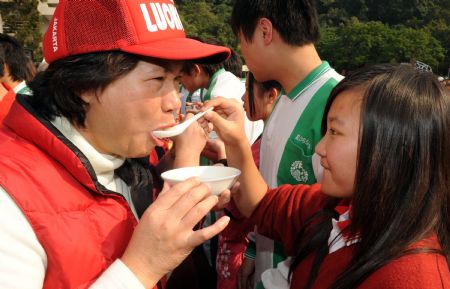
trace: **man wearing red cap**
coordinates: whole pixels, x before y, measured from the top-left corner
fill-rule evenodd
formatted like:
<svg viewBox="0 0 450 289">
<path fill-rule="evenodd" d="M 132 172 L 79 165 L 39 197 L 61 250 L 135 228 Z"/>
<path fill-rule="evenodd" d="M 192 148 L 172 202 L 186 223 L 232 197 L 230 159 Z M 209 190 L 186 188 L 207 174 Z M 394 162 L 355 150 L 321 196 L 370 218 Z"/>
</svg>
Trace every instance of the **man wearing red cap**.
<svg viewBox="0 0 450 289">
<path fill-rule="evenodd" d="M 148 165 L 148 155 L 156 145 L 163 142 L 152 135 L 152 131 L 171 126 L 175 123 L 174 114 L 181 107 L 177 91 L 182 60 L 194 60 L 200 62 L 215 62 L 223 60 L 231 54 L 228 49 L 187 39 L 173 2 L 168 0 L 105 0 L 77 1 L 61 0 L 57 7 L 43 41 L 44 55 L 50 66 L 29 84 L 34 94 L 29 96 L 18 95 L 0 130 L 0 217 L 3 221 L 0 225 L 0 288 L 161 288 L 165 285 L 159 281 L 185 258 L 193 248 L 223 230 L 229 220 L 226 216 L 209 227 L 194 232 L 193 227 L 218 202 L 218 198 L 210 195 L 209 188 L 192 179 L 170 188 L 163 186 L 156 169 Z M 207 138 L 206 132 L 196 123 L 177 139 L 174 166 L 195 165 Z M 229 192 L 221 195 L 221 202 L 229 198 Z M 154 200 L 151 193 L 160 193 L 158 199 Z"/>
</svg>

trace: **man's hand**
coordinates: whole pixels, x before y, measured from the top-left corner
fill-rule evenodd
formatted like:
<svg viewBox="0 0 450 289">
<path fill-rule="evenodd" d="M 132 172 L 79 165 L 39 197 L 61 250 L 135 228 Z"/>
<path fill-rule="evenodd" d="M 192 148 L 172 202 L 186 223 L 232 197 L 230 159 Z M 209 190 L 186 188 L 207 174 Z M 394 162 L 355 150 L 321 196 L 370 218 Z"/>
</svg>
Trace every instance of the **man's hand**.
<svg viewBox="0 0 450 289">
<path fill-rule="evenodd" d="M 195 247 L 216 235 L 226 227 L 229 221 L 229 217 L 224 216 L 213 224 L 197 231 L 193 231 L 194 226 L 218 203 L 218 196 L 211 195 L 209 187 L 201 184 L 197 179 L 191 178 L 172 187 L 166 185 L 155 202 L 146 210 L 134 232 L 126 250 L 121 259 L 139 279 L 146 288 L 152 288 L 162 277 L 180 264 L 190 253 Z"/>
</svg>

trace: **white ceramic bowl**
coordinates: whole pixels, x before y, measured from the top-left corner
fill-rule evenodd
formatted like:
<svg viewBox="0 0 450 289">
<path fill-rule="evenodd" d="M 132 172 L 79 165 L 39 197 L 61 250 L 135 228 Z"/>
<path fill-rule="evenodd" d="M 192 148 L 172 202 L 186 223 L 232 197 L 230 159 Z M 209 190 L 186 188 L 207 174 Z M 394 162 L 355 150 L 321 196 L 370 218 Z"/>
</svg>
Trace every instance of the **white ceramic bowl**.
<svg viewBox="0 0 450 289">
<path fill-rule="evenodd" d="M 241 172 L 239 169 L 234 168 L 230 167 L 218 166 L 198 166 L 196 167 L 188 167 L 171 170 L 165 172 L 161 174 L 161 177 L 167 182 L 172 185 L 183 181 L 191 177 L 198 177 L 202 183 L 207 184 L 212 188 L 212 194 L 218 195 L 225 190 L 231 188 L 234 183 L 235 183 Z"/>
</svg>

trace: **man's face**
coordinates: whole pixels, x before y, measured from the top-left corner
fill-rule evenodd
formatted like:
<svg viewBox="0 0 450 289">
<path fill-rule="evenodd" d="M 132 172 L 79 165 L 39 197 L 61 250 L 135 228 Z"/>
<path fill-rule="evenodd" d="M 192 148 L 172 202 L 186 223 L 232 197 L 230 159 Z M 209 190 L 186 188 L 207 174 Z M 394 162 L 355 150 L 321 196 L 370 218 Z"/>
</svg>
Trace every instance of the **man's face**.
<svg viewBox="0 0 450 289">
<path fill-rule="evenodd" d="M 161 141 L 152 136 L 152 131 L 173 125 L 175 121 L 174 114 L 180 109 L 180 99 L 178 94 L 179 80 L 179 75 L 181 67 L 181 62 L 156 60 L 151 62 L 140 61 L 134 70 L 110 84 L 102 91 L 82 95 L 83 100 L 90 104 L 86 115 L 85 128 L 79 128 L 79 130 L 92 146 L 102 153 L 122 157 L 142 157 L 148 155 L 153 149 L 155 145 L 162 145 Z"/>
</svg>

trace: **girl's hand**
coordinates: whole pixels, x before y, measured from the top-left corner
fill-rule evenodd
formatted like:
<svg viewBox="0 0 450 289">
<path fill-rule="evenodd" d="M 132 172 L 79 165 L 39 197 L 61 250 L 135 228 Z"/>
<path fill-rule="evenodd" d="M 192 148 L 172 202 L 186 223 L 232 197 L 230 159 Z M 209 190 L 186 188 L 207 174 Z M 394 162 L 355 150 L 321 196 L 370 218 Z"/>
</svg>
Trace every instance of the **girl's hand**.
<svg viewBox="0 0 450 289">
<path fill-rule="evenodd" d="M 214 129 L 226 145 L 237 145 L 242 142 L 247 140 L 244 128 L 244 110 L 241 102 L 234 99 L 228 99 L 219 97 L 206 102 L 202 110 L 205 110 L 210 107 L 214 107 L 214 111 L 207 112 L 204 116 L 204 121 L 199 123 L 204 126 L 206 121 L 210 122 L 214 125 Z"/>
<path fill-rule="evenodd" d="M 210 160 L 214 162 L 219 160 L 226 159 L 226 156 L 225 145 L 223 141 L 219 139 L 208 139 L 208 140 L 204 149 L 202 153 L 202 156 L 204 156 Z"/>
</svg>

